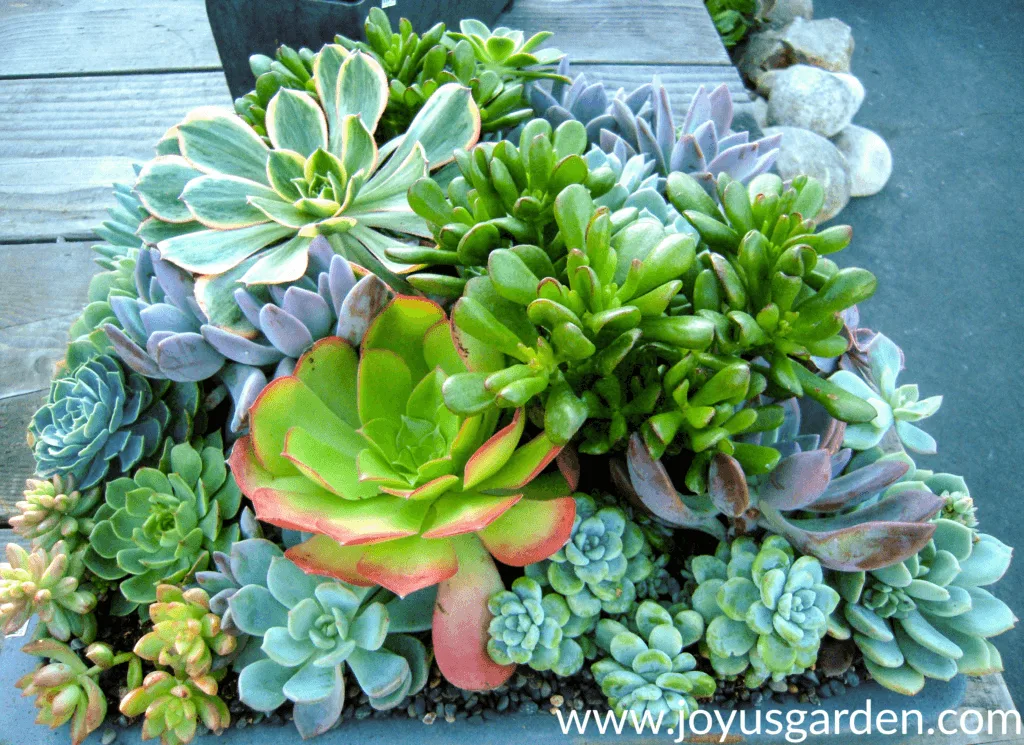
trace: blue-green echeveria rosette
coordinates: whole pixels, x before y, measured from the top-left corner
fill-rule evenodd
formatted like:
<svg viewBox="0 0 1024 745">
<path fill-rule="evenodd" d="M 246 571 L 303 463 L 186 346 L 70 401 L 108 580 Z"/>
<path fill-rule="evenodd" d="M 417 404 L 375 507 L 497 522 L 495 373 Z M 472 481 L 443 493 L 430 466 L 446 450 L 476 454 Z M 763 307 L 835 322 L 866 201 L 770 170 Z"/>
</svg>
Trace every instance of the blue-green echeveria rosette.
<svg viewBox="0 0 1024 745">
<path fill-rule="evenodd" d="M 192 421 L 198 411 L 199 393 L 194 385 L 177 385 L 164 381 L 151 381 L 136 373 L 125 370 L 114 357 L 99 354 L 60 375 L 52 383 L 47 401 L 35 414 L 29 425 L 29 440 L 34 450 L 37 475 L 41 477 L 72 476 L 79 489 L 88 489 L 108 477 L 125 473 L 156 452 L 166 433 L 180 440 L 191 436 Z"/>
<path fill-rule="evenodd" d="M 750 537 L 737 538 L 730 544 L 721 543 L 715 556 L 695 556 L 690 567 L 698 586 L 692 596 L 692 606 L 708 623 L 702 649 L 718 675 L 726 678 L 745 674 L 746 687 L 757 688 L 770 678 L 779 680 L 812 667 L 816 659 L 821 639 L 828 629 L 828 620 L 839 603 L 839 594 L 825 583 L 820 561 L 810 556 L 797 557 L 790 546 L 782 537 L 770 535 L 760 545 Z"/>
<path fill-rule="evenodd" d="M 918 554 L 902 562 L 870 572 L 831 573 L 828 580 L 838 590 L 844 602 L 830 625 L 829 633 L 836 638 L 852 639 L 863 654 L 872 677 L 885 687 L 909 696 L 919 692 L 929 678 L 947 681 L 958 674 L 987 675 L 1003 670 L 1002 658 L 990 639 L 1014 627 L 1017 620 L 1009 607 L 985 588 L 1003 577 L 1012 559 L 1012 549 L 992 536 L 978 533 L 962 523 L 938 518 L 933 539 Z"/>
<path fill-rule="evenodd" d="M 715 693 L 716 683 L 710 675 L 696 670 L 697 662 L 693 655 L 682 650 L 700 640 L 704 630 L 704 623 L 700 614 L 688 609 L 677 610 L 674 614 L 653 601 L 645 601 L 638 606 L 633 622 L 635 632 L 616 620 L 602 619 L 597 626 L 596 637 L 598 646 L 611 656 L 595 662 L 590 668 L 614 711 L 620 715 L 627 711 L 635 712 L 639 720 L 648 711 L 654 718 L 673 713 L 686 718 L 699 707 L 696 699 L 709 698 Z"/>
<path fill-rule="evenodd" d="M 866 364 L 855 366 L 856 372 L 844 369 L 833 374 L 828 380 L 869 403 L 877 410 L 877 416 L 869 422 L 847 425 L 843 444 L 856 450 L 867 450 L 880 444 L 887 433 L 892 429 L 907 450 L 924 454 L 933 454 L 938 450 L 934 438 L 919 427 L 916 423 L 935 414 L 941 406 L 943 396 L 934 396 L 921 400 L 917 384 L 897 385 L 897 378 L 903 367 L 903 353 L 895 343 L 883 334 L 877 334 L 866 347 Z"/>
<path fill-rule="evenodd" d="M 418 639 L 400 632 L 419 632 L 430 628 L 434 604 L 435 588 L 422 590 L 402 599 L 378 588 L 358 587 L 309 575 L 283 556 L 271 558 L 264 579 L 237 590 L 228 601 L 234 625 L 243 633 L 260 638 L 263 658 L 246 665 L 239 677 L 239 695 L 244 704 L 258 711 L 273 711 L 288 701 L 294 702 L 294 717 L 299 733 L 305 738 L 323 733 L 339 719 L 345 699 L 344 668 L 348 668 L 374 708 L 381 710 L 395 707 L 425 684 L 428 670 L 426 649 Z"/>
<path fill-rule="evenodd" d="M 529 577 L 519 577 L 513 582 L 511 591 L 505 590 L 491 596 L 487 607 L 494 617 L 489 626 L 488 654 L 500 665 L 526 664 L 539 671 L 551 670 L 563 677 L 574 675 L 582 668 L 584 652 L 576 641 L 563 634 L 563 627 L 570 621 L 571 613 L 564 598 L 556 593 L 543 594 L 541 586 Z"/>
<path fill-rule="evenodd" d="M 590 628 L 600 613 L 616 615 L 630 612 L 636 600 L 636 583 L 647 579 L 654 571 L 650 550 L 642 530 L 618 507 L 609 506 L 600 508 L 591 496 L 577 493 L 574 525 L 568 542 L 547 560 L 526 566 L 527 576 L 563 595 L 573 616 L 566 626 L 571 637 L 579 634 L 577 630 Z"/>
<path fill-rule="evenodd" d="M 148 605 L 156 600 L 156 584 L 179 584 L 209 566 L 211 552 L 228 550 L 240 538 L 240 527 L 234 519 L 240 509 L 241 495 L 232 475 L 228 472 L 218 436 L 192 444 L 167 444 L 157 467 L 142 467 L 131 476 L 117 479 L 106 484 L 105 503 L 98 509 L 85 564 L 102 579 L 119 580 L 122 598 L 114 606 L 114 613 L 127 613 L 139 605 Z"/>
</svg>

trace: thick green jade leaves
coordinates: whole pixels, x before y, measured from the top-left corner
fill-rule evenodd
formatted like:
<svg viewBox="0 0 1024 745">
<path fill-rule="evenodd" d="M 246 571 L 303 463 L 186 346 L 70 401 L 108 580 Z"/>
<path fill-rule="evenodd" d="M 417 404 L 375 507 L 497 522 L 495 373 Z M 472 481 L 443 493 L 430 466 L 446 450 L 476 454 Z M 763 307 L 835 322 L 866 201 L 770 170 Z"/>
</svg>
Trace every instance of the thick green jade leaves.
<svg viewBox="0 0 1024 745">
<path fill-rule="evenodd" d="M 814 234 L 814 218 L 824 201 L 824 188 L 814 179 L 799 177 L 786 189 L 776 174 L 759 175 L 747 187 L 723 174 L 717 182 L 720 207 L 693 177 L 675 172 L 667 181 L 668 197 L 697 231 L 708 250 L 701 253 L 701 268 L 688 277 L 685 291 L 695 313 L 715 324 L 716 349 L 722 353 L 742 355 L 745 359 L 765 358 L 763 368 L 775 398 L 807 395 L 822 404 L 832 416 L 847 422 L 867 422 L 875 417 L 874 408 L 838 387 L 813 375 L 802 366 L 811 356 L 833 358 L 845 352 L 848 345 L 840 312 L 873 296 L 878 281 L 871 273 L 859 268 L 840 269 L 825 256 L 847 247 L 853 234 L 849 226 L 836 226 Z"/>
<path fill-rule="evenodd" d="M 399 295 L 371 324 L 358 351 L 335 336 L 318 342 L 296 365 L 294 375 L 276 380 L 267 387 L 251 411 L 251 434 L 237 442 L 230 463 L 244 493 L 253 500 L 258 518 L 270 523 L 315 534 L 311 539 L 289 550 L 287 556 L 306 570 L 363 586 L 378 584 L 402 596 L 452 578 L 463 569 L 459 552 L 493 567 L 490 556 L 519 567 L 547 558 L 565 543 L 576 511 L 567 482 L 559 474 L 537 476 L 560 451 L 544 434 L 520 447 L 526 420 L 521 410 L 495 434 L 496 412 L 466 417 L 452 414 L 444 405 L 441 388 L 448 375 L 465 370 L 443 310 L 429 300 Z M 453 601 L 463 614 L 495 592 L 480 595 L 471 584 L 461 583 Z M 494 666 L 486 655 L 486 622 L 480 614 L 479 647 L 468 663 Z M 449 679 L 474 684 L 475 673 L 459 678 L 461 670 L 441 669 Z M 456 621 L 450 614 L 442 618 L 441 629 Z"/>
<path fill-rule="evenodd" d="M 395 235 L 414 241 L 431 235 L 427 225 L 409 209 L 406 194 L 411 184 L 452 159 L 454 149 L 473 146 L 480 134 L 480 115 L 469 89 L 452 83 L 441 87 L 428 100 L 402 136 L 378 148 L 372 137 L 388 101 L 387 76 L 371 56 L 330 44 L 319 52 L 313 66 L 317 97 L 284 87 L 271 98 L 265 115 L 269 145 L 237 115 L 214 108 L 198 108 L 173 130 L 164 154 L 144 166 L 135 188 L 152 217 L 139 231 L 144 239 L 157 245 L 164 259 L 198 275 L 227 275 L 231 281 L 203 283 L 197 288 L 200 303 L 210 309 L 212 323 L 229 326 L 236 319 L 217 317 L 217 293 L 232 293 L 238 280 L 247 284 L 276 284 L 297 279 L 305 272 L 309 244 L 316 235 L 332 236 L 335 249 L 389 279 L 408 268 L 386 259 L 385 249 L 401 243 Z"/>
</svg>

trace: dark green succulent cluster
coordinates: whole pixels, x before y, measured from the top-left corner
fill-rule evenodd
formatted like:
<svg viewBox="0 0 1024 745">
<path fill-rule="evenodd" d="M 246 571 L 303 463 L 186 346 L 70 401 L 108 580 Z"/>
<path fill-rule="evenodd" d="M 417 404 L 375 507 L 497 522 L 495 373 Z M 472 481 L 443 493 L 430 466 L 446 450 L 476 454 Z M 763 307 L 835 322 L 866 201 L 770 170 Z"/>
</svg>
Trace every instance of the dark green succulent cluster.
<svg viewBox="0 0 1024 745">
<path fill-rule="evenodd" d="M 455 83 L 469 88 L 479 108 L 482 130 L 488 132 L 512 129 L 533 114 L 525 98 L 525 89 L 531 80 L 545 79 L 569 82 L 555 70 L 562 53 L 552 48 L 538 49 L 552 34 L 548 32 L 538 33 L 527 39 L 522 32 L 505 28 L 490 29 L 479 21 L 467 20 L 461 23 L 459 32 L 448 31 L 442 22 L 419 35 L 409 21 L 402 18 L 396 31 L 385 13 L 380 8 L 372 8 L 364 25 L 366 42 L 358 41 L 339 35 L 335 42 L 347 50 L 369 53 L 380 63 L 388 78 L 388 104 L 378 130 L 378 136 L 386 141 L 403 134 L 430 97 L 444 84 Z M 255 54 L 249 61 L 256 80 L 255 89 L 235 101 L 235 109 L 259 134 L 266 136 L 265 118 L 268 102 L 282 88 L 298 90 L 317 96 L 314 78 L 315 53 L 310 49 L 281 46 L 273 58 Z"/>
<path fill-rule="evenodd" d="M 96 514 L 86 564 L 97 576 L 110 580 L 120 580 L 121 598 L 114 606 L 114 612 L 127 613 L 139 605 L 148 605 L 157 599 L 156 586 L 161 583 L 179 583 L 208 567 L 212 551 L 229 551 L 231 545 L 240 538 L 240 527 L 234 519 L 240 507 L 241 493 L 227 468 L 219 438 L 214 437 L 195 445 L 167 443 L 158 467 L 141 468 L 131 477 L 120 478 L 107 483 L 104 503 Z"/>
<path fill-rule="evenodd" d="M 707 250 L 701 253 L 699 268 L 684 291 L 692 304 L 691 311 L 715 324 L 715 348 L 719 353 L 766 361 L 763 371 L 771 385 L 769 393 L 778 398 L 807 395 L 820 402 L 833 416 L 851 422 L 869 421 L 877 414 L 860 399 L 812 375 L 800 362 L 814 357 L 833 358 L 844 353 L 848 345 L 841 312 L 873 296 L 878 281 L 869 271 L 857 268 L 840 269 L 825 256 L 847 247 L 853 234 L 849 226 L 836 226 L 816 233 L 813 219 L 821 212 L 825 192 L 818 181 L 800 176 L 788 187 L 774 174 L 759 176 L 748 187 L 723 175 L 717 181 L 720 207 L 690 175 L 673 173 L 667 185 L 670 200 L 698 232 Z"/>
<path fill-rule="evenodd" d="M 419 179 L 409 192 L 411 208 L 431 225 L 436 247 L 394 249 L 388 253 L 398 262 L 453 267 L 457 274 L 421 273 L 411 276 L 410 283 L 425 292 L 456 298 L 463 292 L 467 279 L 486 273 L 491 253 L 500 248 L 530 246 L 530 253 L 556 277 L 566 270 L 567 244 L 555 217 L 556 198 L 571 185 L 587 184 L 591 191 L 600 191 L 592 181 L 587 161 L 582 157 L 587 144 L 585 127 L 578 121 L 567 121 L 554 130 L 548 121 L 536 118 L 523 127 L 517 145 L 508 140 L 480 144 L 468 151 L 456 151 L 456 162 L 461 175 L 451 180 L 446 193 L 434 179 Z"/>
</svg>

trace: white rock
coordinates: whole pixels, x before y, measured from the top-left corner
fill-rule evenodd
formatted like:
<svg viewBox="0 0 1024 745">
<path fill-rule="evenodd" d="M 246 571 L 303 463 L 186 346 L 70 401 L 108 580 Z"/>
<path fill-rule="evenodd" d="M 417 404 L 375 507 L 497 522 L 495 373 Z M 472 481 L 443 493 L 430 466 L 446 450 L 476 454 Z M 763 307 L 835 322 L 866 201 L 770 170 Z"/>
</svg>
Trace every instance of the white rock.
<svg viewBox="0 0 1024 745">
<path fill-rule="evenodd" d="M 792 22 L 795 18 L 800 17 L 809 20 L 813 18 L 813 0 L 776 0 L 773 8 L 766 14 L 766 19 L 772 26 L 784 26 Z"/>
<path fill-rule="evenodd" d="M 854 75 L 847 73 L 833 73 L 833 75 L 846 85 L 855 96 L 857 109 L 859 109 L 865 98 L 866 92 L 864 87 L 860 80 Z"/>
<path fill-rule="evenodd" d="M 847 84 L 829 72 L 806 65 L 796 65 L 782 70 L 774 71 L 769 99 L 768 120 L 771 125 L 792 126 L 811 130 L 825 137 L 833 137 L 851 122 L 860 105 L 855 94 Z"/>
<path fill-rule="evenodd" d="M 819 180 L 825 191 L 825 203 L 821 214 L 816 218 L 819 223 L 835 217 L 846 205 L 851 197 L 851 178 L 845 158 L 831 141 L 813 132 L 805 129 L 784 126 L 764 128 L 765 136 L 783 134 L 780 151 L 775 167 L 782 178 L 787 180 L 805 174 Z"/>
<path fill-rule="evenodd" d="M 851 29 L 848 25 L 835 18 L 812 20 L 797 17 L 783 31 L 782 40 L 789 48 L 795 61 L 812 65 L 834 72 L 848 72 L 855 44 Z"/>
<path fill-rule="evenodd" d="M 786 46 L 782 42 L 778 31 L 771 29 L 749 35 L 744 51 L 737 64 L 738 68 L 745 79 L 754 84 L 764 72 L 780 67 L 784 67 L 791 63 Z"/>
<path fill-rule="evenodd" d="M 834 138 L 833 142 L 846 159 L 851 178 L 851 196 L 857 197 L 874 195 L 884 188 L 892 173 L 892 157 L 890 149 L 884 139 L 874 131 L 851 124 Z"/>
<path fill-rule="evenodd" d="M 759 97 L 753 101 L 753 116 L 759 127 L 763 128 L 767 126 L 767 112 L 768 104 L 766 99 Z"/>
<path fill-rule="evenodd" d="M 756 78 L 756 89 L 759 94 L 766 98 L 770 96 L 772 88 L 775 78 L 779 71 L 777 70 L 768 70 Z"/>
</svg>

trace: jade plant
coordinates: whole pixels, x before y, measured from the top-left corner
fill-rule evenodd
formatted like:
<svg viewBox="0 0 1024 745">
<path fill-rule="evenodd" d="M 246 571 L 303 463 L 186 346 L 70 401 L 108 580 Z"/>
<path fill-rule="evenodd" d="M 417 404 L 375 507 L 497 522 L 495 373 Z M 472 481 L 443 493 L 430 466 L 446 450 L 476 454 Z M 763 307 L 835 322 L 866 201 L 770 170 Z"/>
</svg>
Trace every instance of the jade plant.
<svg viewBox="0 0 1024 745">
<path fill-rule="evenodd" d="M 35 722 L 56 729 L 69 722 L 72 745 L 79 745 L 104 722 L 107 711 L 107 698 L 97 681 L 100 674 L 119 665 L 128 663 L 127 682 L 129 688 L 139 685 L 142 677 L 140 660 L 131 653 L 116 653 L 108 644 L 94 643 L 84 650 L 85 657 L 93 664 L 88 665 L 67 645 L 53 639 L 43 639 L 29 643 L 21 648 L 23 653 L 49 660 L 21 678 L 15 684 L 22 692 L 22 696 L 35 696 L 35 706 L 40 710 Z"/>
<path fill-rule="evenodd" d="M 1008 606 L 984 588 L 1002 578 L 1009 566 L 1013 550 L 991 535 L 979 534 L 959 523 L 939 518 L 933 538 L 919 554 L 899 563 L 867 572 L 831 574 L 829 580 L 845 601 L 830 628 L 830 634 L 840 639 L 853 637 L 873 678 L 887 688 L 911 696 L 923 688 L 926 678 L 949 680 L 957 674 L 984 675 L 1003 670 L 1002 658 L 990 639 L 1012 628 L 1018 620 Z"/>
<path fill-rule="evenodd" d="M 575 636 L 592 629 L 600 614 L 617 615 L 631 613 L 637 598 L 636 584 L 648 579 L 655 569 L 650 557 L 650 548 L 642 531 L 618 506 L 599 506 L 590 495 L 578 494 L 576 498 L 576 515 L 569 541 L 548 559 L 526 567 L 526 574 L 564 597 L 572 615 L 565 625 L 570 635 Z"/>
<path fill-rule="evenodd" d="M 9 543 L 6 547 L 7 562 L 0 564 L 0 632 L 6 635 L 15 633 L 35 615 L 39 617 L 39 631 L 65 643 L 74 637 L 87 644 L 95 639 L 97 624 L 93 611 L 97 602 L 96 594 L 83 582 L 85 567 L 83 559 L 84 547 L 72 552 L 63 541 L 59 541 L 50 549 L 36 547 L 30 553 L 16 543 Z"/>
<path fill-rule="evenodd" d="M 457 275 L 429 273 L 412 275 L 409 282 L 425 292 L 458 297 L 468 279 L 485 272 L 491 251 L 523 244 L 533 247 L 534 261 L 554 269 L 564 265 L 567 244 L 555 217 L 555 200 L 570 185 L 587 183 L 591 173 L 583 156 L 587 136 L 580 122 L 567 122 L 555 129 L 544 119 L 535 119 L 523 126 L 517 145 L 508 140 L 480 144 L 470 150 L 456 151 L 455 158 L 460 174 L 444 189 L 432 179 L 420 179 L 410 188 L 410 207 L 430 225 L 436 246 L 392 248 L 389 254 L 396 260 L 411 263 L 455 267 Z"/>
<path fill-rule="evenodd" d="M 667 714 L 680 719 L 688 717 L 699 707 L 698 699 L 711 699 L 716 689 L 715 680 L 705 672 L 698 671 L 696 657 L 683 650 L 697 642 L 704 632 L 704 621 L 700 614 L 688 609 L 678 609 L 674 614 L 653 601 L 645 601 L 639 605 L 632 621 L 635 632 L 620 622 L 606 618 L 598 622 L 596 633 L 597 646 L 612 656 L 596 661 L 591 667 L 595 679 L 609 700 L 609 704 L 616 713 L 634 712 L 639 721 L 648 711 L 656 722 Z"/>
<path fill-rule="evenodd" d="M 204 590 L 197 588 L 187 590 L 171 585 L 157 585 L 155 602 L 148 607 L 152 629 L 135 644 L 134 652 L 141 658 L 172 669 L 176 675 L 197 679 L 207 675 L 214 667 L 215 658 L 227 658 L 234 652 L 237 644 L 235 637 L 222 629 L 220 616 L 210 611 L 210 598 Z"/>
<path fill-rule="evenodd" d="M 499 591 L 488 600 L 488 609 L 494 617 L 488 628 L 490 639 L 487 644 L 487 650 L 492 659 L 500 665 L 526 664 L 538 671 L 550 670 L 563 677 L 574 675 L 581 669 L 584 660 L 583 651 L 578 643 L 563 632 L 572 615 L 565 599 L 558 593 L 543 594 L 542 586 L 528 577 L 519 577 L 512 584 L 511 591 Z"/>
<path fill-rule="evenodd" d="M 402 595 L 440 583 L 433 637 L 438 662 L 448 679 L 466 687 L 498 685 L 512 670 L 495 664 L 486 655 L 487 598 L 502 586 L 491 558 L 520 567 L 551 556 L 568 538 L 575 508 L 566 479 L 557 474 L 537 476 L 561 450 L 544 433 L 521 445 L 526 422 L 521 410 L 499 429 L 497 411 L 467 417 L 450 412 L 441 393 L 448 377 L 466 369 L 453 341 L 450 326 L 442 308 L 427 300 L 399 295 L 369 326 L 358 349 L 343 339 L 331 337 L 318 342 L 296 365 L 294 374 L 271 383 L 251 411 L 251 433 L 237 442 L 231 456 L 231 470 L 263 521 L 314 535 L 286 554 L 306 570 L 365 586 L 377 584 Z M 443 609 L 455 605 L 462 609 L 458 618 Z"/>
<path fill-rule="evenodd" d="M 841 370 L 830 376 L 829 381 L 868 402 L 876 410 L 876 416 L 869 421 L 847 427 L 844 444 L 858 450 L 867 450 L 879 444 L 891 429 L 907 449 L 916 453 L 933 454 L 938 450 L 934 439 L 915 423 L 934 415 L 942 404 L 942 396 L 935 396 L 920 400 L 917 384 L 897 385 L 897 378 L 903 367 L 903 352 L 884 334 L 877 334 L 867 346 L 865 365 L 857 367 L 861 375 L 849 370 Z"/>
<path fill-rule="evenodd" d="M 90 489 L 106 477 L 126 473 L 159 449 L 166 435 L 180 442 L 191 437 L 193 421 L 199 411 L 199 393 L 194 384 L 181 384 L 148 379 L 131 371 L 125 371 L 114 357 L 99 354 L 65 371 L 52 381 L 47 401 L 34 415 L 29 425 L 29 439 L 35 453 L 37 477 L 72 476 L 79 489 Z"/>
<path fill-rule="evenodd" d="M 240 536 L 240 527 L 234 519 L 240 509 L 241 495 L 233 477 L 227 470 L 219 438 L 213 437 L 192 444 L 167 444 L 157 466 L 138 469 L 133 475 L 107 482 L 104 503 L 97 512 L 85 563 L 97 576 L 107 580 L 119 580 L 121 599 L 114 602 L 113 611 L 120 614 L 129 613 L 140 605 L 148 605 L 157 599 L 156 585 L 183 582 L 209 565 L 211 551 L 226 551 Z"/>
<path fill-rule="evenodd" d="M 28 479 L 22 501 L 17 502 L 18 514 L 11 517 L 10 524 L 13 530 L 23 538 L 30 540 L 33 548 L 40 547 L 50 551 L 58 541 L 63 541 L 73 551 L 88 538 L 94 526 L 93 516 L 102 500 L 102 490 L 98 487 L 81 490 L 75 488 L 73 477 L 55 476 L 48 480 Z"/>
<path fill-rule="evenodd" d="M 232 294 L 239 284 L 279 284 L 299 279 L 306 271 L 308 246 L 317 235 L 329 236 L 335 249 L 395 283 L 402 268 L 384 257 L 386 247 L 431 235 L 425 224 L 410 210 L 405 195 L 411 183 L 451 160 L 454 148 L 473 146 L 480 133 L 480 115 L 468 89 L 453 83 L 444 85 L 433 94 L 401 137 L 378 147 L 373 135 L 388 102 L 387 77 L 379 63 L 366 53 L 348 51 L 340 45 L 326 45 L 317 55 L 312 68 L 317 97 L 293 88 L 280 88 L 266 106 L 266 130 L 270 145 L 237 115 L 208 107 L 194 111 L 168 135 L 168 153 L 144 165 L 135 188 L 156 225 L 144 225 L 140 235 L 159 249 L 162 259 L 188 271 L 206 276 L 197 288 L 197 299 L 213 325 L 230 328 L 245 324 Z M 171 236 L 153 235 L 161 223 Z"/>
<path fill-rule="evenodd" d="M 839 594 L 825 583 L 820 561 L 810 556 L 797 557 L 788 543 L 780 536 L 768 536 L 759 544 L 750 537 L 737 538 L 731 544 L 722 542 L 714 556 L 704 555 L 692 558 L 691 569 L 697 585 L 692 597 L 692 606 L 708 624 L 701 648 L 719 677 L 741 676 L 747 688 L 759 688 L 767 679 L 782 680 L 787 676 L 800 673 L 814 666 L 821 640 L 828 630 L 829 618 L 840 602 Z"/>
<path fill-rule="evenodd" d="M 305 739 L 323 733 L 337 722 L 346 698 L 343 672 L 346 666 L 375 709 L 392 709 L 408 695 L 417 693 L 426 682 L 428 666 L 424 644 L 409 634 L 429 629 L 433 610 L 434 590 L 426 589 L 402 599 L 378 588 L 364 588 L 311 575 L 283 556 L 275 556 L 268 561 L 250 564 L 239 581 L 250 581 L 227 599 L 234 625 L 241 633 L 256 637 L 263 655 L 243 668 L 239 680 L 239 696 L 246 705 L 258 711 L 272 712 L 288 701 L 293 701 L 295 726 Z"/>
<path fill-rule="evenodd" d="M 230 714 L 226 704 L 218 695 L 218 675 L 211 674 L 196 678 L 179 678 L 163 670 L 157 670 L 148 674 L 140 685 L 131 690 L 120 702 L 120 712 L 129 717 L 144 716 L 142 727 L 142 739 L 160 738 L 162 745 L 184 745 L 192 741 L 200 722 L 214 734 L 221 734 L 230 724 Z"/>
</svg>

